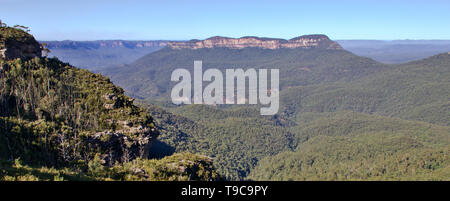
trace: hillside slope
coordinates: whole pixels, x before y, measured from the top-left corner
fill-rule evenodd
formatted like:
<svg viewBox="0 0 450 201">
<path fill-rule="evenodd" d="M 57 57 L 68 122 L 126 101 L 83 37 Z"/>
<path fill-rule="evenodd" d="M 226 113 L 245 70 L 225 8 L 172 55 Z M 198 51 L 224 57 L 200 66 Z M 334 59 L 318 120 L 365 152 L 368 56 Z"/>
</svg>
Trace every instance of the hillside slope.
<svg viewBox="0 0 450 201">
<path fill-rule="evenodd" d="M 302 87 L 294 87 L 281 92 L 281 103 L 285 106 L 284 113 L 288 116 L 294 116 L 303 112 L 330 112 L 342 110 L 352 110 L 357 112 L 374 113 L 391 117 L 398 117 L 406 119 L 417 120 L 449 126 L 450 124 L 450 54 L 444 53 L 422 60 L 398 65 L 394 65 L 389 69 L 348 83 L 338 82 L 331 84 L 324 84 Z"/>
<path fill-rule="evenodd" d="M 421 122 L 410 121 L 352 112 L 327 113 L 327 117 L 317 119 L 305 126 L 298 126 L 297 135 L 306 140 L 298 145 L 296 151 L 288 151 L 262 159 L 249 175 L 249 179 L 256 180 L 450 180 L 450 128 Z"/>
<path fill-rule="evenodd" d="M 174 85 L 170 80 L 171 73 L 178 68 L 184 68 L 193 72 L 193 60 L 203 60 L 203 69 L 212 68 L 217 68 L 220 70 L 224 70 L 228 68 L 241 68 L 245 69 L 252 68 L 258 69 L 267 68 L 280 68 L 280 87 L 282 89 L 294 86 L 299 86 L 322 83 L 322 82 L 349 81 L 363 77 L 387 67 L 370 59 L 356 56 L 344 50 L 327 48 L 320 46 L 314 48 L 309 47 L 305 48 L 277 48 L 273 49 L 253 47 L 247 47 L 236 49 L 223 47 L 201 48 L 195 49 L 187 48 L 175 49 L 170 47 L 166 47 L 158 51 L 151 53 L 128 65 L 113 67 L 101 70 L 100 73 L 110 77 L 113 82 L 124 88 L 127 93 L 132 96 L 143 99 L 149 98 L 153 99 L 160 98 L 167 101 L 169 100 L 170 90 Z M 330 39 L 327 43 L 334 44 Z"/>
<path fill-rule="evenodd" d="M 185 154 L 180 154 L 158 161 L 148 160 L 149 151 L 158 134 L 152 118 L 145 110 L 134 105 L 132 99 L 124 95 L 122 89 L 112 84 L 106 77 L 73 67 L 56 59 L 41 57 L 41 47 L 31 35 L 18 28 L 0 27 L 0 45 L 2 52 L 0 59 L 0 159 L 1 166 L 0 179 L 10 180 L 47 179 L 78 179 L 99 180 L 108 179 L 131 180 L 212 180 L 218 178 L 208 157 Z M 186 167 L 181 172 L 179 167 Z M 66 175 L 61 178 L 58 175 Z"/>
<path fill-rule="evenodd" d="M 218 171 L 227 178 L 232 180 L 255 179 L 339 180 L 350 179 L 358 180 L 415 179 L 439 179 L 448 180 L 447 154 L 450 134 L 448 129 L 449 121 L 449 55 L 445 53 L 424 60 L 398 65 L 385 65 L 366 58 L 356 56 L 344 50 L 310 49 L 219 48 L 177 49 L 166 48 L 141 58 L 132 65 L 113 69 L 107 72 L 117 84 L 125 86 L 131 95 L 165 106 L 165 110 L 161 110 L 153 113 L 158 126 L 163 133 L 158 144 L 162 147 L 177 147 L 173 149 L 166 149 L 167 153 L 175 151 L 191 151 L 213 156 Z M 271 68 L 272 65 L 280 67 L 281 97 L 279 114 L 269 117 L 260 116 L 256 107 L 246 105 L 242 106 L 213 106 L 191 105 L 175 107 L 165 103 L 169 100 L 167 94 L 171 86 L 167 78 L 173 69 L 178 68 L 192 69 L 190 62 L 197 59 L 203 59 L 204 68 L 212 67 L 221 69 L 238 67 L 249 68 Z M 288 168 L 278 164 L 277 160 L 289 159 L 303 164 L 302 153 L 310 152 L 307 147 L 316 147 L 314 156 L 325 162 L 317 163 L 317 167 L 305 173 L 296 173 L 297 169 L 289 168 L 298 164 L 290 163 Z M 397 158 L 406 155 L 417 155 L 414 161 L 438 160 L 440 165 L 435 170 L 417 166 L 418 173 L 402 172 L 401 163 L 396 163 Z M 369 165 L 361 165 L 359 170 L 367 175 L 357 175 L 337 167 L 335 158 L 350 153 L 348 160 L 342 160 L 342 167 L 352 167 L 364 157 Z M 389 171 L 382 173 L 371 170 L 372 165 L 391 163 Z M 357 151 L 370 145 L 372 150 Z M 428 144 L 429 141 L 443 143 L 439 145 Z M 384 148 L 389 149 L 397 154 L 386 153 Z M 402 146 L 409 143 L 414 144 L 406 148 Z M 329 144 L 335 141 L 340 142 L 333 146 Z M 317 168 L 327 173 L 316 172 Z M 146 106 L 154 111 L 154 106 Z M 428 153 L 434 156 L 429 158 Z"/>
<path fill-rule="evenodd" d="M 191 105 L 177 108 L 173 108 L 168 111 L 154 110 L 154 106 L 147 106 L 154 116 L 156 124 L 162 132 L 159 142 L 176 148 L 176 150 L 166 150 L 162 155 L 176 151 L 188 151 L 213 156 L 215 165 L 220 174 L 231 180 L 347 180 L 384 180 L 388 179 L 421 180 L 450 180 L 448 149 L 450 145 L 450 127 L 416 121 L 410 121 L 377 115 L 343 110 L 336 112 L 306 112 L 298 114 L 297 119 L 269 118 L 262 118 L 256 108 L 216 108 L 211 106 Z M 414 167 L 415 174 L 410 169 L 403 173 L 402 162 L 396 163 L 397 157 L 414 157 L 414 163 L 424 165 Z M 296 167 L 313 157 L 317 159 L 317 163 L 306 172 L 297 172 Z M 438 160 L 435 167 L 430 168 L 424 164 L 434 163 L 433 160 Z M 311 153 L 308 159 L 303 159 L 303 152 Z M 359 172 L 355 173 L 347 172 L 357 167 Z M 382 172 L 383 165 L 389 167 L 388 171 Z M 345 160 L 335 158 L 348 156 Z M 362 164 L 356 165 L 363 160 L 367 161 Z M 376 165 L 378 169 L 373 170 Z"/>
</svg>

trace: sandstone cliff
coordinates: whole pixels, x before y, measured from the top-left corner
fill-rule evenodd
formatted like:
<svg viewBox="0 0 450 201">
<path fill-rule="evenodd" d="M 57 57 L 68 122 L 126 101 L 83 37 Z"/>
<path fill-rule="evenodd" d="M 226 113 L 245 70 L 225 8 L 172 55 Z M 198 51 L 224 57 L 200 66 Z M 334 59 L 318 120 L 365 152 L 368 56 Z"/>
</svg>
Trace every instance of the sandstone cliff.
<svg viewBox="0 0 450 201">
<path fill-rule="evenodd" d="M 342 47 L 337 43 L 331 40 L 325 35 L 305 35 L 288 40 L 271 38 L 248 37 L 234 38 L 222 37 L 218 36 L 209 38 L 204 40 L 193 40 L 185 42 L 168 42 L 167 46 L 173 49 L 194 49 L 207 48 L 222 47 L 236 49 L 240 49 L 250 47 L 254 47 L 266 49 L 293 48 L 312 48 L 335 49 L 342 49 Z"/>
</svg>

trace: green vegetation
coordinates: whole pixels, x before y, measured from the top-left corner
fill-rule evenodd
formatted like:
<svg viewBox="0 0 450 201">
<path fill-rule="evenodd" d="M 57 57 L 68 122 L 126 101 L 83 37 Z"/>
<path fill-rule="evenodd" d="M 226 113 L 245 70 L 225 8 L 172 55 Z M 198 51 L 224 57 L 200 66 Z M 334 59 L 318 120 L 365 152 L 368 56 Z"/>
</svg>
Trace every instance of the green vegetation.
<svg viewBox="0 0 450 201">
<path fill-rule="evenodd" d="M 324 117 L 320 117 L 304 126 L 296 128 L 298 137 L 303 139 L 294 151 L 289 151 L 265 158 L 259 162 L 257 167 L 249 174 L 249 179 L 260 180 L 450 180 L 450 158 L 449 154 L 450 146 L 450 127 L 440 126 L 422 122 L 404 120 L 347 111 L 335 113 L 329 113 Z"/>
<path fill-rule="evenodd" d="M 449 169 L 450 127 L 416 121 L 411 121 L 350 111 L 312 113 L 301 113 L 296 121 L 283 124 L 283 119 L 269 118 L 264 120 L 260 117 L 257 108 L 252 113 L 248 109 L 246 115 L 254 114 L 254 117 L 239 117 L 242 110 L 230 108 L 226 109 L 209 106 L 190 105 L 170 110 L 181 115 L 175 115 L 163 110 L 159 111 L 161 115 L 152 114 L 162 133 L 159 140 L 169 146 L 176 147 L 176 150 L 169 150 L 169 153 L 175 151 L 189 151 L 213 156 L 215 165 L 220 174 L 231 180 L 348 180 L 393 180 L 400 179 L 409 180 L 413 179 L 422 180 L 450 180 Z M 435 168 L 429 169 L 426 165 L 414 167 L 405 172 L 401 168 L 402 163 L 395 161 L 399 158 L 410 156 L 415 164 L 423 163 L 428 164 L 435 160 L 440 160 Z M 312 167 L 307 172 L 299 172 L 301 166 L 308 163 L 308 159 L 316 161 Z M 381 173 L 373 167 L 389 168 Z M 360 173 L 353 173 L 353 169 L 357 168 Z"/>
<path fill-rule="evenodd" d="M 172 152 L 181 152 L 186 151 L 203 154 L 213 157 L 216 169 L 228 180 L 237 180 L 244 179 L 249 172 L 257 163 L 261 159 L 266 156 L 276 154 L 286 150 L 292 150 L 296 144 L 296 139 L 294 134 L 279 124 L 276 119 L 268 118 L 261 118 L 258 108 L 222 109 L 211 106 L 192 105 L 176 108 L 173 112 L 182 114 L 184 115 L 176 115 L 162 109 L 155 110 L 156 106 L 151 105 L 147 105 L 161 133 L 159 137 L 159 141 L 167 146 L 174 147 L 174 150 L 168 149 L 166 153 L 161 153 L 161 155 L 169 154 Z"/>
<path fill-rule="evenodd" d="M 108 69 L 105 74 L 110 75 L 115 82 L 122 86 L 133 96 L 144 99 L 144 104 L 152 114 L 161 133 L 158 144 L 166 150 L 158 156 L 180 151 L 188 151 L 212 156 L 216 167 L 220 174 L 231 180 L 397 180 L 449 180 L 448 152 L 450 133 L 449 127 L 450 113 L 450 55 L 442 54 L 420 61 L 396 65 L 387 65 L 340 50 L 305 49 L 288 49 L 270 50 L 247 48 L 237 50 L 221 48 L 190 50 L 173 50 L 166 48 L 142 58 L 134 63 L 124 67 Z M 204 68 L 280 68 L 281 105 L 279 114 L 271 117 L 261 117 L 256 106 L 207 106 L 197 105 L 175 106 L 169 104 L 168 94 L 171 88 L 169 76 L 174 68 L 192 69 L 192 60 L 202 59 Z M 415 163 L 404 168 L 404 162 L 398 162 L 405 157 L 409 159 L 406 164 Z M 431 168 L 425 164 L 437 163 Z M 314 160 L 314 164 L 306 165 Z"/>
<path fill-rule="evenodd" d="M 211 161 L 208 157 L 185 153 L 178 153 L 159 160 L 138 159 L 122 164 L 117 164 L 111 167 L 104 166 L 99 157 L 96 157 L 87 164 L 86 171 L 67 167 L 56 169 L 43 166 L 35 167 L 22 164 L 21 160 L 17 159 L 13 162 L 5 161 L 0 161 L 0 180 L 9 181 L 188 181 L 197 180 L 201 181 L 222 180 L 213 167 Z"/>
<path fill-rule="evenodd" d="M 211 160 L 207 157 L 188 154 L 178 154 L 158 160 L 148 159 L 149 149 L 158 135 L 153 119 L 145 110 L 134 105 L 132 99 L 124 95 L 122 89 L 112 84 L 106 77 L 73 67 L 54 58 L 39 57 L 38 53 L 30 54 L 25 46 L 40 47 L 32 36 L 18 28 L 0 27 L 0 43 L 7 53 L 12 52 L 9 57 L 0 56 L 0 180 L 215 180 L 220 178 L 212 167 Z"/>
<path fill-rule="evenodd" d="M 99 72 L 110 77 L 115 83 L 124 88 L 127 93 L 132 96 L 137 98 L 153 100 L 160 98 L 167 100 L 170 96 L 170 91 L 175 83 L 170 82 L 170 76 L 173 70 L 179 68 L 183 68 L 193 71 L 193 60 L 203 60 L 203 69 L 210 68 L 217 68 L 221 70 L 228 68 L 280 68 L 280 86 L 282 90 L 289 87 L 338 81 L 348 81 L 356 79 L 386 68 L 386 66 L 370 59 L 356 56 L 346 51 L 340 50 L 312 49 L 280 49 L 274 50 L 255 48 L 233 49 L 224 48 L 202 49 L 192 50 L 188 49 L 174 50 L 167 47 L 145 56 L 133 63 L 129 65 L 107 68 Z"/>
<path fill-rule="evenodd" d="M 329 137 L 321 136 L 312 139 L 307 143 L 299 145 L 300 149 L 294 152 L 284 152 L 275 156 L 264 158 L 258 165 L 249 175 L 249 179 L 256 180 L 450 180 L 449 147 L 439 148 L 423 148 L 420 143 L 416 143 L 408 138 L 392 138 L 382 143 L 373 139 L 341 137 Z M 386 137 L 388 136 L 373 135 L 373 137 Z M 365 140 L 374 140 L 368 142 Z"/>
<path fill-rule="evenodd" d="M 268 180 L 450 180 L 450 54 L 441 54 L 419 61 L 396 65 L 387 65 L 340 50 L 310 49 L 286 49 L 270 50 L 254 48 L 235 49 L 219 48 L 193 50 L 165 48 L 142 58 L 130 65 L 106 69 L 103 73 L 108 75 L 131 95 L 138 98 L 142 107 L 137 107 L 121 88 L 114 86 L 108 78 L 75 68 L 56 59 L 36 57 L 27 59 L 16 52 L 14 59 L 0 59 L 0 180 Z M 192 69 L 193 60 L 202 59 L 204 68 L 280 68 L 281 104 L 279 114 L 272 116 L 260 116 L 258 107 L 246 105 L 220 106 L 192 105 L 172 106 L 168 97 L 171 88 L 170 75 L 175 68 Z M 6 48 L 16 40 L 33 44 L 34 38 L 21 29 L 1 27 L 0 38 L 1 49 Z"/>
<path fill-rule="evenodd" d="M 53 164 L 70 162 L 87 158 L 92 158 L 92 154 L 84 155 L 80 154 L 90 151 L 81 151 L 91 148 L 82 146 L 90 137 L 98 132 L 107 131 L 114 132 L 118 131 L 133 138 L 139 137 L 130 129 L 125 129 L 123 124 L 118 123 L 126 121 L 130 124 L 152 129 L 152 119 L 143 110 L 133 105 L 123 93 L 121 89 L 116 87 L 105 77 L 91 73 L 86 70 L 77 69 L 53 59 L 41 58 L 35 58 L 31 60 L 23 61 L 19 59 L 3 61 L 3 71 L 0 78 L 1 92 L 0 100 L 1 108 L 0 127 L 2 131 L 2 157 L 8 157 L 15 158 L 19 156 L 26 157 L 26 161 L 34 160 L 38 163 L 43 162 Z M 106 94 L 113 94 L 116 100 L 109 100 L 102 97 Z M 104 107 L 112 103 L 113 108 Z"/>
<path fill-rule="evenodd" d="M 25 31 L 20 28 L 21 27 L 15 28 L 11 28 L 3 24 L 0 27 L 1 34 L 0 37 L 0 48 L 5 48 L 5 43 L 9 42 L 10 41 L 25 42 L 30 41 L 35 39 L 29 34 Z"/>
<path fill-rule="evenodd" d="M 374 113 L 385 116 L 396 117 L 407 119 L 424 121 L 441 125 L 450 125 L 450 84 L 450 55 L 446 53 L 428 58 L 424 60 L 405 64 L 392 66 L 392 69 L 382 71 L 367 77 L 347 83 L 339 82 L 328 84 L 314 85 L 302 87 L 294 87 L 281 92 L 281 102 L 289 110 L 284 110 L 284 114 L 293 116 L 297 113 L 312 112 L 331 112 L 341 110 L 352 110 L 357 112 Z"/>
</svg>

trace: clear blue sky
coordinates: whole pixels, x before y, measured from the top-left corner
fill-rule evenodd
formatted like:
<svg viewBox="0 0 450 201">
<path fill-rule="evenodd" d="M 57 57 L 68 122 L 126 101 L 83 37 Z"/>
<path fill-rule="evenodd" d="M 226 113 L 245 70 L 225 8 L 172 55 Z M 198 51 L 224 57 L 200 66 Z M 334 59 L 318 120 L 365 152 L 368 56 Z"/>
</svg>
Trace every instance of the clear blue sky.
<svg viewBox="0 0 450 201">
<path fill-rule="evenodd" d="M 120 0 L 75 0 L 71 1 L 59 0 L 0 0 L 0 19 L 10 25 L 18 24 L 29 26 L 38 40 L 83 40 L 118 39 L 139 40 L 168 39 L 172 40 L 201 39 L 217 35 L 233 37 L 256 36 L 274 37 L 289 39 L 300 35 L 318 33 L 326 34 L 334 39 L 450 39 L 450 1 L 446 0 L 343 0 L 274 1 L 260 0 L 241 1 L 229 0 L 225 1 L 203 0 L 181 0 L 177 1 L 163 0 L 146 1 Z"/>
</svg>

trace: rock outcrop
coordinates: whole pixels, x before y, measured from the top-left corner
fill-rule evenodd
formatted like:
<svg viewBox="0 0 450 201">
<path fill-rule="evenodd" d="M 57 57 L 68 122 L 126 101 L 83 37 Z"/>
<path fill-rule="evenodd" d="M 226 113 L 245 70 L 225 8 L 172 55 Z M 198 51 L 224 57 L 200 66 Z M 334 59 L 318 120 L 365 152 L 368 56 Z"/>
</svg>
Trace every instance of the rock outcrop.
<svg viewBox="0 0 450 201">
<path fill-rule="evenodd" d="M 222 37 L 218 36 L 209 38 L 204 40 L 193 40 L 185 42 L 168 42 L 167 46 L 173 49 L 194 49 L 209 48 L 222 47 L 236 49 L 240 49 L 249 47 L 253 47 L 267 49 L 294 48 L 306 48 L 339 49 L 343 48 L 337 43 L 331 40 L 325 35 L 305 35 L 288 40 L 271 38 L 248 37 L 234 38 Z"/>
<path fill-rule="evenodd" d="M 141 126 L 137 126 L 131 129 L 135 130 L 134 131 L 133 135 L 125 135 L 124 132 L 100 132 L 88 138 L 88 142 L 90 149 L 96 150 L 100 153 L 100 157 L 104 165 L 111 166 L 117 162 L 122 163 L 131 161 L 137 158 L 148 158 L 150 148 L 157 137 L 157 133 L 155 129 Z"/>
<path fill-rule="evenodd" d="M 0 35 L 0 58 L 7 59 L 6 60 L 19 58 L 23 59 L 27 59 L 37 57 L 42 57 L 42 50 L 41 45 L 37 42 L 33 36 L 21 30 L 13 28 L 9 28 L 1 27 L 0 31 L 5 32 Z"/>
<path fill-rule="evenodd" d="M 36 57 L 42 57 L 41 46 L 27 31 L 19 28 L 5 27 L 0 27 L 1 70 L 8 70 L 18 63 L 22 68 L 22 74 L 8 74 L 0 77 L 3 83 L 14 83 L 10 85 L 1 85 L 0 100 L 19 100 L 24 103 L 15 105 L 9 101 L 2 101 L 1 114 L 13 118 L 17 118 L 10 108 L 15 108 L 18 114 L 27 114 L 26 118 L 21 116 L 21 121 L 31 124 L 20 123 L 29 127 L 31 133 L 46 133 L 46 148 L 41 148 L 44 163 L 51 164 L 65 164 L 80 160 L 90 161 L 98 154 L 105 165 L 111 166 L 117 163 L 123 163 L 139 158 L 147 158 L 149 149 L 158 136 L 158 132 L 155 127 L 151 117 L 146 110 L 133 104 L 133 99 L 124 95 L 124 91 L 110 82 L 108 78 L 72 67 L 54 58 L 45 60 L 37 59 L 33 62 L 28 62 L 24 60 Z M 27 83 L 24 88 L 41 85 L 45 79 L 51 80 L 58 84 L 34 90 L 27 92 L 17 90 L 17 83 Z M 57 91 L 59 96 L 72 98 L 63 98 L 53 99 L 49 98 L 49 90 Z M 28 151 L 22 150 L 18 144 L 14 150 L 20 150 L 18 155 Z M 39 69 L 45 77 L 40 77 L 41 74 L 34 73 L 34 69 Z M 68 81 L 61 74 L 67 75 L 72 81 Z M 42 131 L 39 125 L 46 125 L 46 129 Z M 28 137 L 27 142 L 39 136 Z M 47 105 L 57 105 L 54 107 L 47 107 Z M 22 61 L 11 61 L 18 58 Z M 16 80 L 16 83 L 9 80 Z"/>
<path fill-rule="evenodd" d="M 120 163 L 128 162 L 137 158 L 148 158 L 150 149 L 154 141 L 155 141 L 159 134 L 155 127 L 149 126 L 147 122 L 140 119 L 107 119 L 106 122 L 116 129 L 112 130 L 107 130 L 100 132 L 98 132 L 88 137 L 87 143 L 90 150 L 96 150 L 96 153 L 100 153 L 100 158 L 104 165 L 111 166 L 117 162 Z M 116 110 L 122 111 L 127 107 L 135 107 L 133 104 L 134 99 L 125 97 L 120 94 L 114 93 L 105 93 L 102 97 L 106 103 L 104 104 L 104 108 L 111 111 Z"/>
</svg>

